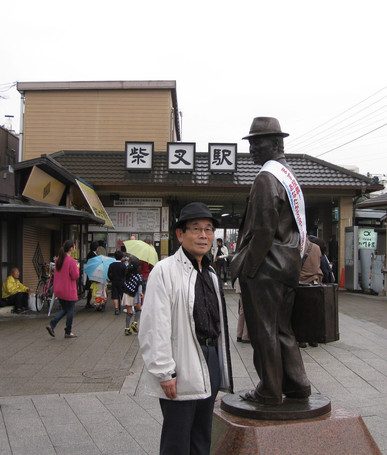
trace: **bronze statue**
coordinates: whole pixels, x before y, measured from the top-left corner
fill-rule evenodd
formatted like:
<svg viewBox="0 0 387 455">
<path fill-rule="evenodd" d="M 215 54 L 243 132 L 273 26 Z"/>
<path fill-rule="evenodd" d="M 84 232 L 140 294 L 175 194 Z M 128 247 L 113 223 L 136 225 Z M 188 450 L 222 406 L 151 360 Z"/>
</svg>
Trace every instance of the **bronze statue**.
<svg viewBox="0 0 387 455">
<path fill-rule="evenodd" d="M 250 152 L 256 165 L 264 165 L 256 177 L 252 186 L 246 211 L 240 228 L 235 256 L 231 264 L 232 281 L 239 277 L 243 304 L 248 330 L 254 353 L 254 364 L 260 380 L 256 388 L 246 393 L 242 398 L 265 405 L 282 405 L 283 397 L 305 399 L 311 394 L 311 387 L 306 375 L 302 359 L 291 325 L 292 310 L 301 267 L 301 258 L 306 238 L 304 203 L 302 192 L 293 172 L 285 160 L 283 140 L 288 134 L 282 132 L 278 120 L 270 117 L 258 117 L 253 120 L 249 134 L 242 139 L 248 139 L 250 143 Z"/>
</svg>

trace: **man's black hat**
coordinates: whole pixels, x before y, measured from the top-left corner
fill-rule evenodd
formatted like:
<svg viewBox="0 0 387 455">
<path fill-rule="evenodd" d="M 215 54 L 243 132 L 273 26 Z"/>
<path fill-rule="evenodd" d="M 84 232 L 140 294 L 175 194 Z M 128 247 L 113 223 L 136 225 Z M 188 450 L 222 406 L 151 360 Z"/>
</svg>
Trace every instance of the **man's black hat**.
<svg viewBox="0 0 387 455">
<path fill-rule="evenodd" d="M 179 228 L 183 223 L 189 220 L 206 218 L 207 219 L 211 219 L 213 223 L 214 227 L 218 227 L 219 224 L 209 209 L 204 203 L 198 202 L 192 202 L 183 207 L 180 213 L 179 218 L 175 225 L 175 228 Z"/>
</svg>

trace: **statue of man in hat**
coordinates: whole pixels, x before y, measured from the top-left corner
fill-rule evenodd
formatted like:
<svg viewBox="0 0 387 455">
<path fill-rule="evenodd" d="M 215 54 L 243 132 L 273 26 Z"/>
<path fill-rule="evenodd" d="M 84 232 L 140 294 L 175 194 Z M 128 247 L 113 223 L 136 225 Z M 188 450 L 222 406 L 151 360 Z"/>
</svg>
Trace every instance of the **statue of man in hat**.
<svg viewBox="0 0 387 455">
<path fill-rule="evenodd" d="M 296 288 L 298 283 L 304 246 L 306 238 L 305 211 L 302 191 L 293 172 L 285 160 L 283 140 L 288 134 L 283 132 L 277 119 L 269 117 L 257 117 L 253 121 L 248 135 L 242 139 L 249 139 L 251 153 L 254 163 L 262 166 L 252 186 L 246 211 L 240 228 L 235 256 L 231 264 L 232 281 L 239 277 L 243 303 L 247 326 L 254 353 L 254 364 L 260 380 L 256 388 L 246 393 L 244 399 L 264 405 L 281 405 L 284 398 L 307 399 L 311 392 L 310 384 L 307 378 L 299 349 L 291 325 L 291 318 Z"/>
</svg>

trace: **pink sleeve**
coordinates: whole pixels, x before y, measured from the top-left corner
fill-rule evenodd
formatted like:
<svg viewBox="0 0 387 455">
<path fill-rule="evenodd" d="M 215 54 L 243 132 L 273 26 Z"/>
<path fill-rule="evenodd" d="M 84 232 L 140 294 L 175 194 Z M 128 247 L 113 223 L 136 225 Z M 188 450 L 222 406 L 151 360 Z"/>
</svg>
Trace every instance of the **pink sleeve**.
<svg viewBox="0 0 387 455">
<path fill-rule="evenodd" d="M 75 260 L 75 259 L 72 258 L 71 265 L 70 263 L 69 273 L 72 280 L 76 280 L 79 278 L 80 272 L 79 274 L 79 269 Z"/>
</svg>

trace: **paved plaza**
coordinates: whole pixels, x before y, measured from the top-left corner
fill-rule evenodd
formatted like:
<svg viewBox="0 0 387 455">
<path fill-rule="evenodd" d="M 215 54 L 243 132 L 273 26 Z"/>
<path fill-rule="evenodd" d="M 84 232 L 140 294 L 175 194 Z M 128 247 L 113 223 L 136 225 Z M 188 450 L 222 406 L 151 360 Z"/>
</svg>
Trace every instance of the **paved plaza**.
<svg viewBox="0 0 387 455">
<path fill-rule="evenodd" d="M 7 307 L 0 309 L 0 455 L 133 455 L 158 454 L 162 417 L 157 400 L 145 395 L 142 382 L 143 364 L 138 349 L 137 335 L 124 336 L 125 315 L 114 316 L 111 302 L 105 314 L 84 309 L 85 301 L 79 301 L 77 306 L 73 330 L 79 337 L 74 339 L 63 339 L 64 320 L 56 328 L 57 338 L 50 337 L 45 328 L 49 319 L 43 314 L 12 315 Z M 314 391 L 329 397 L 332 402 L 358 412 L 361 416 L 383 454 L 387 455 L 387 298 L 340 291 L 339 298 L 340 341 L 302 349 L 305 366 Z M 231 341 L 231 350 L 235 391 L 253 387 L 258 380 L 252 361 L 252 349 L 250 345 L 236 342 L 237 296 L 233 291 L 226 291 Z"/>
</svg>

